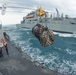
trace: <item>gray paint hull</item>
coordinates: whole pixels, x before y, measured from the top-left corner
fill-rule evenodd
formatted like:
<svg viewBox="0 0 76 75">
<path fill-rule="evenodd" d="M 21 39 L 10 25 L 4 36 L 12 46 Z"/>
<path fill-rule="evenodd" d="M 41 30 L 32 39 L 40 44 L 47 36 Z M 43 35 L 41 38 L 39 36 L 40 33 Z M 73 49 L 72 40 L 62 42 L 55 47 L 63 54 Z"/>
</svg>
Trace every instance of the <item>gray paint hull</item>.
<svg viewBox="0 0 76 75">
<path fill-rule="evenodd" d="M 64 33 L 75 33 L 76 31 L 76 24 L 72 24 L 63 22 L 64 23 L 59 22 L 61 23 L 54 22 L 51 22 L 47 23 L 48 28 L 54 31 Z M 26 28 L 31 29 L 38 23 L 35 22 L 33 23 L 28 23 L 24 24 L 26 23 L 22 24 L 17 24 L 16 26 L 19 28 Z M 39 23 L 42 24 L 44 26 L 46 26 L 46 23 Z"/>
</svg>

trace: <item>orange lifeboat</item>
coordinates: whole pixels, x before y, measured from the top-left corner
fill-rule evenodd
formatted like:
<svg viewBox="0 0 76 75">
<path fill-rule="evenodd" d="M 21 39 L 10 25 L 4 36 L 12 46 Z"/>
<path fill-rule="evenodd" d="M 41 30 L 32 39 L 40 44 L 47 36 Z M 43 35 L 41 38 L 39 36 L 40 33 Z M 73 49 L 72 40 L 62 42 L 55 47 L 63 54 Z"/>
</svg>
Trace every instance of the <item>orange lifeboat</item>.
<svg viewBox="0 0 76 75">
<path fill-rule="evenodd" d="M 27 20 L 29 18 L 33 18 L 35 16 L 26 16 Z"/>
</svg>

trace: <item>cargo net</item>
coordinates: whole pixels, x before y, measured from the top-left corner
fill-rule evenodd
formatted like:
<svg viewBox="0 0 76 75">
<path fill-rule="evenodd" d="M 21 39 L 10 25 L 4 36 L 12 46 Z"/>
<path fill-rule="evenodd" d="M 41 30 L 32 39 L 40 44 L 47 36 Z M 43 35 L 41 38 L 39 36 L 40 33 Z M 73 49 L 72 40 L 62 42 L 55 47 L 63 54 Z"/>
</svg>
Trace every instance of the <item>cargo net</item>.
<svg viewBox="0 0 76 75">
<path fill-rule="evenodd" d="M 45 47 L 53 44 L 54 42 L 54 35 L 53 31 L 49 30 L 48 28 L 43 26 L 39 24 L 37 24 L 32 28 L 32 32 L 34 35 L 39 41 L 41 45 Z"/>
</svg>

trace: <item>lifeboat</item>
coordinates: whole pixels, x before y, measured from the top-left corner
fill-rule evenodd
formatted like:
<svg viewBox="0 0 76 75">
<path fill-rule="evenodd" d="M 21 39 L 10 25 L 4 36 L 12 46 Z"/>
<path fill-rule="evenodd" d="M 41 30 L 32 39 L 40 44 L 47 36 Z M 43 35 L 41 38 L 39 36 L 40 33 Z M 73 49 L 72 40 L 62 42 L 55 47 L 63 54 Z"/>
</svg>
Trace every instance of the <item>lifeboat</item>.
<svg viewBox="0 0 76 75">
<path fill-rule="evenodd" d="M 26 18 L 28 19 L 29 18 L 33 18 L 35 16 L 27 16 Z"/>
</svg>

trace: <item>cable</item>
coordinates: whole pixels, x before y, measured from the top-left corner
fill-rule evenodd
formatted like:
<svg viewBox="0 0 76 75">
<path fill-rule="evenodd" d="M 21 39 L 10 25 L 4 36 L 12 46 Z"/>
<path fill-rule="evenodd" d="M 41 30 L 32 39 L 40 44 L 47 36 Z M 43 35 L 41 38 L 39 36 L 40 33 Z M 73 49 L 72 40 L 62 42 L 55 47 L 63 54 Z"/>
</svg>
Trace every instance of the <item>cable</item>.
<svg viewBox="0 0 76 75">
<path fill-rule="evenodd" d="M 23 3 L 18 3 L 12 2 L 8 2 L 6 3 L 18 4 L 23 5 L 27 5 Z"/>
<path fill-rule="evenodd" d="M 27 12 L 16 11 L 7 11 L 5 12 L 10 12 L 17 13 L 15 12 L 20 13 L 29 13 Z"/>
<path fill-rule="evenodd" d="M 11 6 L 7 6 L 7 8 L 15 8 L 24 9 L 28 9 L 35 10 L 37 9 L 25 7 L 21 7 Z"/>
</svg>

